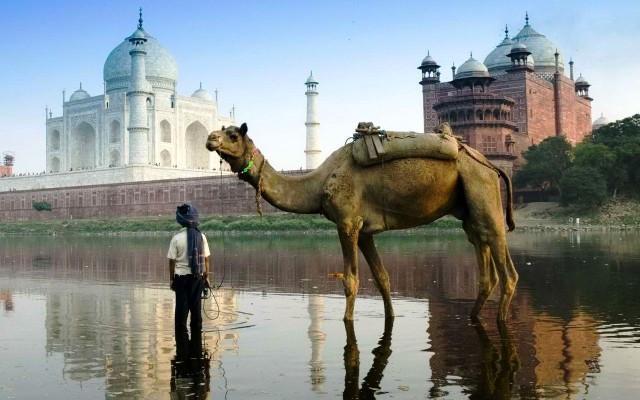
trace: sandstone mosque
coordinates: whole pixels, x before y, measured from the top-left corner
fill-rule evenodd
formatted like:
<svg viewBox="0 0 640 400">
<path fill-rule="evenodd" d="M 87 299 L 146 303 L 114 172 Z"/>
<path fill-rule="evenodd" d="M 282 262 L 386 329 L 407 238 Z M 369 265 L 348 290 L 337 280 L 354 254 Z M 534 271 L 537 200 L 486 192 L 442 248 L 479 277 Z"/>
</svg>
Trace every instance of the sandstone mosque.
<svg viewBox="0 0 640 400">
<path fill-rule="evenodd" d="M 567 77 L 563 55 L 553 42 L 532 27 L 527 13 L 524 26 L 517 35 L 511 38 L 506 27 L 504 38 L 485 58 L 483 63 L 472 56 L 458 67 L 452 66 L 452 81 L 441 82 L 440 66 L 428 52 L 418 69 L 422 70 L 422 81 L 424 124 L 425 132 L 430 132 L 441 122 L 449 122 L 455 134 L 461 136 L 472 146 L 483 152 L 489 159 L 510 173 L 522 164 L 521 154 L 531 145 L 535 144 L 550 136 L 563 135 L 574 144 L 580 141 L 592 131 L 590 84 L 581 74 L 575 79 L 573 59 L 568 62 L 569 72 Z M 607 121 L 602 117 L 596 121 L 599 126 Z"/>
<path fill-rule="evenodd" d="M 215 153 L 207 151 L 204 144 L 210 131 L 234 123 L 234 114 L 221 115 L 216 99 L 202 85 L 189 96 L 178 95 L 178 66 L 172 54 L 143 28 L 141 10 L 137 28 L 111 51 L 103 67 L 104 93 L 92 96 L 80 86 L 67 100 L 63 92 L 62 116 L 54 116 L 48 110 L 46 121 L 46 174 L 25 177 L 6 179 L 1 182 L 18 190 L 40 188 L 103 184 L 209 176 L 229 172 L 228 166 Z"/>
</svg>

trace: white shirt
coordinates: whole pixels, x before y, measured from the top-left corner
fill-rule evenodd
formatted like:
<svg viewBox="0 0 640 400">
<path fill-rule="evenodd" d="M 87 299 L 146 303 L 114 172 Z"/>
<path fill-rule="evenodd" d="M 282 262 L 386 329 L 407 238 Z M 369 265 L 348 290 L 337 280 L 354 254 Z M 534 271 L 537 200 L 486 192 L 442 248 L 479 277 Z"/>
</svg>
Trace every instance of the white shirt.
<svg viewBox="0 0 640 400">
<path fill-rule="evenodd" d="M 182 228 L 178 233 L 174 235 L 170 243 L 167 258 L 176 261 L 175 271 L 175 275 L 186 275 L 191 274 L 191 269 L 189 266 L 189 262 L 186 250 L 187 248 L 187 228 Z M 206 236 L 202 233 L 203 245 L 203 255 L 205 258 L 210 256 L 210 250 Z"/>
</svg>

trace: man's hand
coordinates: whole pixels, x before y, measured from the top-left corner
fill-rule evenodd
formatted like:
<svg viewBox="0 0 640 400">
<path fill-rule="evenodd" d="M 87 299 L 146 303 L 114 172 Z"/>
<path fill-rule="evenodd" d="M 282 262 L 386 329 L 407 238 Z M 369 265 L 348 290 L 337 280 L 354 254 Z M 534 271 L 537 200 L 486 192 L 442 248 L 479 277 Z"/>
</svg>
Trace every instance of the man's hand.
<svg viewBox="0 0 640 400">
<path fill-rule="evenodd" d="M 170 289 L 173 291 L 175 291 L 174 283 L 174 279 L 171 279 L 170 282 Z"/>
<path fill-rule="evenodd" d="M 203 274 L 204 283 L 204 287 L 209 289 L 211 288 L 211 284 L 209 280 L 208 274 Z"/>
</svg>

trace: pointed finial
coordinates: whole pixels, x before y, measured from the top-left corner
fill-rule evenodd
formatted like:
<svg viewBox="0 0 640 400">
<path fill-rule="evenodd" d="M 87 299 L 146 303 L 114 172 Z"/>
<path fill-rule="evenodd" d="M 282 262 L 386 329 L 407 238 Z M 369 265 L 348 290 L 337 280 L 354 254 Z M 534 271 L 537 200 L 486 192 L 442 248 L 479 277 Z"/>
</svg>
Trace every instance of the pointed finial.
<svg viewBox="0 0 640 400">
<path fill-rule="evenodd" d="M 525 26 L 529 26 L 529 20 L 528 11 L 526 11 L 525 18 L 526 23 Z"/>
<path fill-rule="evenodd" d="M 199 82 L 199 89 L 202 90 L 202 82 Z"/>
<path fill-rule="evenodd" d="M 142 7 L 140 7 L 139 10 L 139 16 L 138 25 L 138 29 L 143 29 L 143 24 L 142 11 Z"/>
<path fill-rule="evenodd" d="M 474 52 L 470 51 L 470 58 L 473 58 L 473 53 Z"/>
<path fill-rule="evenodd" d="M 508 39 L 509 38 L 509 34 L 508 25 L 505 24 L 505 31 L 504 29 L 505 35 L 505 39 Z"/>
<path fill-rule="evenodd" d="M 79 90 L 82 90 L 82 82 L 80 82 L 79 86 Z"/>
<path fill-rule="evenodd" d="M 427 56 L 430 56 L 430 50 L 428 50 L 428 52 Z"/>
</svg>

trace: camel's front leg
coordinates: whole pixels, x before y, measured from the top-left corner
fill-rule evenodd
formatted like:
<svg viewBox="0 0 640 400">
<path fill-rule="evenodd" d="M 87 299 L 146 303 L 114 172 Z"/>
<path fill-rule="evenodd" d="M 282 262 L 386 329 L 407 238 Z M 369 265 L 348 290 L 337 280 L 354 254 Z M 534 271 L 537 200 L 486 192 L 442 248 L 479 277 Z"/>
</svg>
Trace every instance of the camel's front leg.
<svg viewBox="0 0 640 400">
<path fill-rule="evenodd" d="M 390 293 L 390 283 L 389 276 L 384 266 L 376 248 L 373 236 L 369 234 L 361 233 L 359 239 L 359 246 L 369 265 L 377 287 L 382 295 L 385 309 L 385 318 L 389 319 L 394 317 L 394 313 Z"/>
<path fill-rule="evenodd" d="M 353 321 L 354 307 L 359 285 L 358 262 L 358 247 L 357 247 L 359 232 L 361 226 L 361 222 L 358 223 L 344 223 L 339 225 L 338 232 L 343 254 L 344 270 L 343 282 L 346 299 L 346 308 L 344 316 L 345 321 Z"/>
</svg>

